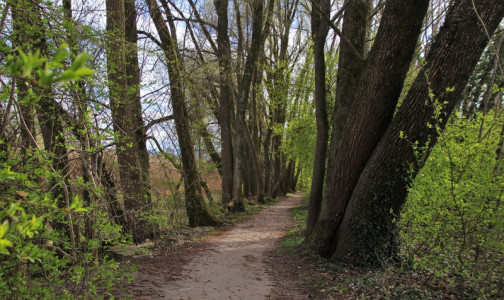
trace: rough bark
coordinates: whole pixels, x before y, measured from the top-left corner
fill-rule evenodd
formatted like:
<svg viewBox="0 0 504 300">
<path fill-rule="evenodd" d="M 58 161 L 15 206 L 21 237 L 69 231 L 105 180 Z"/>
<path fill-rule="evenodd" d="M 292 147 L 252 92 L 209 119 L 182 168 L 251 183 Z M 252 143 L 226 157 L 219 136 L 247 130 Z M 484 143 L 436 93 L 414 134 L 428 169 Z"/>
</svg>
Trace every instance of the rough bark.
<svg viewBox="0 0 504 300">
<path fill-rule="evenodd" d="M 150 206 L 151 198 L 151 191 L 149 175 L 149 154 L 147 148 L 147 141 L 146 130 L 142 114 L 142 110 L 140 92 L 140 74 L 138 58 L 137 41 L 137 14 L 134 0 L 124 0 L 125 18 L 125 25 L 126 51 L 125 55 L 126 59 L 126 74 L 128 93 L 128 100 L 131 104 L 132 111 L 130 113 L 135 126 L 134 134 L 137 153 L 141 167 L 142 177 L 142 181 L 145 191 L 145 203 Z"/>
<path fill-rule="evenodd" d="M 233 160 L 232 129 L 233 101 L 231 87 L 232 82 L 231 75 L 232 71 L 231 66 L 231 55 L 228 31 L 228 1 L 220 0 L 215 0 L 214 4 L 216 8 L 218 18 L 217 33 L 217 44 L 218 50 L 217 54 L 219 65 L 219 78 L 220 86 L 219 105 L 219 116 L 218 121 L 221 129 L 222 151 L 221 149 L 222 169 L 221 177 L 222 181 L 222 203 L 227 204 L 233 199 Z"/>
<path fill-rule="evenodd" d="M 220 223 L 211 212 L 201 193 L 201 189 L 200 176 L 197 169 L 188 120 L 188 115 L 186 106 L 182 80 L 182 67 L 176 44 L 175 38 L 170 32 L 167 25 L 164 20 L 156 0 L 147 0 L 147 5 L 152 19 L 159 35 L 167 66 L 170 82 L 170 87 L 174 119 L 180 148 L 180 152 L 182 163 L 186 203 L 186 209 L 189 220 L 189 225 L 193 227 L 196 226 L 217 225 Z"/>
<path fill-rule="evenodd" d="M 125 9 L 123 0 L 106 0 L 107 24 L 107 68 L 109 84 L 109 96 L 113 122 L 116 135 L 116 153 L 119 166 L 119 173 L 123 193 L 128 232 L 132 233 L 134 241 L 139 242 L 150 236 L 151 230 L 146 222 L 139 218 L 140 213 L 147 210 L 149 205 L 146 198 L 147 192 L 143 183 L 142 167 L 138 153 L 137 142 L 135 138 L 135 132 L 137 128 L 137 121 L 134 115 L 136 107 L 129 98 L 128 91 L 128 82 L 126 66 L 127 53 L 125 35 Z"/>
<path fill-rule="evenodd" d="M 339 143 L 337 154 L 332 164 L 328 168 L 330 181 L 327 181 L 328 189 L 327 207 L 324 212 L 323 220 L 327 221 L 319 250 L 323 256 L 330 256 L 334 250 L 333 246 L 336 239 L 336 231 L 343 218 L 347 204 L 356 183 L 366 163 L 387 127 L 392 117 L 400 95 L 405 77 L 411 61 L 421 29 L 422 22 L 428 6 L 428 0 L 410 0 L 406 1 L 388 0 L 386 4 L 374 44 L 367 60 L 367 65 L 363 75 L 361 85 L 352 114 L 345 131 Z"/>
<path fill-rule="evenodd" d="M 344 133 L 351 115 L 352 108 L 362 83 L 361 79 L 365 68 L 365 61 L 361 58 L 365 57 L 366 49 L 367 45 L 366 40 L 368 36 L 369 16 L 371 11 L 372 1 L 366 0 L 364 1 L 346 1 L 342 29 L 342 34 L 347 38 L 340 42 L 337 79 L 336 88 L 335 103 L 333 113 L 333 120 L 330 144 L 328 152 L 328 165 L 332 166 L 338 151 L 338 147 L 343 133 Z M 323 198 L 319 204 L 319 210 L 323 211 L 330 198 L 331 192 L 326 185 Z M 325 182 L 331 182 L 333 173 L 328 172 Z M 311 218 L 309 222 L 314 222 Z M 323 218 L 325 217 L 322 211 Z"/>
<path fill-rule="evenodd" d="M 504 16 L 504 1 L 484 0 L 476 2 L 465 0 L 454 2 L 448 12 L 444 24 L 440 30 L 426 58 L 426 64 L 419 74 L 363 172 L 354 190 L 343 219 L 336 234 L 338 238 L 333 246 L 333 257 L 376 263 L 394 256 L 396 250 L 394 246 L 395 228 L 393 220 L 406 200 L 408 186 L 422 166 L 436 142 L 439 132 L 435 128 L 443 129 L 449 117 L 459 100 L 465 85 L 489 39 L 488 34 L 492 34 Z M 438 117 L 434 113 L 437 107 L 442 109 Z M 418 141 L 416 155 L 412 145 Z M 429 93 L 433 93 L 434 97 L 429 97 Z"/>
<path fill-rule="evenodd" d="M 239 97 L 237 103 L 234 140 L 235 141 L 234 150 L 233 192 L 233 210 L 237 211 L 241 211 L 245 209 L 242 192 L 242 183 L 246 149 L 246 142 L 245 137 L 247 128 L 246 121 L 246 114 L 247 106 L 254 69 L 263 45 L 263 19 L 264 0 L 256 0 L 251 3 L 253 10 L 252 32 L 251 45 L 249 52 L 246 59 L 245 66 L 240 86 Z"/>
<path fill-rule="evenodd" d="M 306 233 L 307 236 L 311 234 L 318 218 L 320 211 L 325 173 L 327 145 L 328 141 L 328 133 L 329 129 L 326 106 L 326 97 L 325 46 L 326 39 L 328 32 L 329 26 L 327 21 L 323 14 L 329 15 L 330 11 L 330 1 L 326 0 L 320 0 L 312 2 L 311 21 L 311 33 L 313 41 L 314 62 L 315 70 L 315 100 L 316 114 L 317 134 L 311 187 L 310 191 Z"/>
</svg>

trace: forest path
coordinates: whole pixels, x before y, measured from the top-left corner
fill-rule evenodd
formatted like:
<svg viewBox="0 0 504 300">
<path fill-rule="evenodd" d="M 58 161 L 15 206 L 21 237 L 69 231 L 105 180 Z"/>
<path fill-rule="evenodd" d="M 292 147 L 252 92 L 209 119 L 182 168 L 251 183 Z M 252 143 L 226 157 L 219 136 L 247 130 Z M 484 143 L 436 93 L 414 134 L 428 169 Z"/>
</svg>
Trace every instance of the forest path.
<svg viewBox="0 0 504 300">
<path fill-rule="evenodd" d="M 268 252 L 273 251 L 284 234 L 292 221 L 292 209 L 303 201 L 299 193 L 282 200 L 264 209 L 249 220 L 234 226 L 229 230 L 215 236 L 210 237 L 206 240 L 204 250 L 190 251 L 181 257 L 184 261 L 181 266 L 172 258 L 165 261 L 159 261 L 141 274 L 137 274 L 135 281 L 141 285 L 155 287 L 157 292 L 153 293 L 135 293 L 138 299 L 172 299 L 176 300 L 223 299 L 245 299 L 249 300 L 260 299 L 306 299 L 292 282 L 281 298 L 273 297 L 271 293 L 274 286 L 274 281 L 282 281 L 282 271 L 274 270 L 267 264 Z"/>
<path fill-rule="evenodd" d="M 209 239 L 210 246 L 208 250 L 199 253 L 185 266 L 179 278 L 170 282 L 164 287 L 165 297 L 169 299 L 182 299 L 186 300 L 193 299 L 270 299 L 270 292 L 273 286 L 265 260 L 265 251 L 273 249 L 278 240 L 283 237 L 291 219 L 291 210 L 302 201 L 301 194 L 296 194 L 264 209 L 248 221 L 237 225 L 229 231 Z"/>
</svg>

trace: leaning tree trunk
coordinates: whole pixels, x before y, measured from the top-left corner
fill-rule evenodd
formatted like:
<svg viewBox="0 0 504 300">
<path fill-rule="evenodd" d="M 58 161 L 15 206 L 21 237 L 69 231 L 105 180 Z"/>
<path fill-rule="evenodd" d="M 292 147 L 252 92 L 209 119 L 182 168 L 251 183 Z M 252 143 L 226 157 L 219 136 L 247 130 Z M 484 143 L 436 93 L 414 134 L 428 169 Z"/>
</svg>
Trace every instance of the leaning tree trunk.
<svg viewBox="0 0 504 300">
<path fill-rule="evenodd" d="M 328 168 L 331 180 L 327 181 L 328 193 L 323 219 L 326 223 L 320 247 L 320 253 L 324 256 L 330 256 L 334 250 L 333 245 L 337 238 L 336 233 L 345 213 L 346 206 L 359 177 L 366 163 L 387 127 L 392 117 L 402 89 L 404 80 L 412 58 L 421 29 L 423 19 L 428 7 L 428 0 L 388 0 L 386 4 L 374 44 L 367 60 L 367 65 L 361 81 L 361 88 L 346 130 L 340 141 L 336 157 Z"/>
<path fill-rule="evenodd" d="M 217 225 L 220 223 L 211 212 L 201 193 L 200 176 L 197 169 L 192 140 L 191 140 L 189 123 L 182 81 L 182 69 L 180 59 L 176 45 L 176 38 L 171 35 L 163 18 L 156 0 L 147 0 L 149 12 L 160 37 L 162 49 L 164 53 L 169 75 L 172 105 L 174 118 L 180 149 L 182 164 L 185 191 L 186 205 L 186 209 L 189 220 L 189 225 L 193 227 L 196 226 Z"/>
<path fill-rule="evenodd" d="M 311 187 L 310 191 L 306 235 L 310 235 L 318 218 L 322 196 L 324 180 L 329 127 L 328 123 L 326 105 L 325 44 L 329 26 L 327 21 L 323 14 L 329 16 L 330 10 L 330 1 L 326 0 L 312 1 L 311 24 L 315 69 L 315 96 L 316 116 L 317 134 Z"/>
<path fill-rule="evenodd" d="M 341 41 L 339 47 L 338 68 L 335 101 L 333 116 L 333 123 L 331 135 L 330 146 L 328 152 L 328 166 L 332 165 L 337 153 L 340 139 L 346 127 L 350 116 L 351 110 L 360 87 L 361 78 L 365 67 L 365 62 L 364 58 L 365 54 L 366 42 L 371 4 L 369 0 L 361 1 L 352 1 L 350 0 L 345 2 L 345 8 L 342 29 L 342 35 L 347 38 Z M 310 203 L 307 222 L 307 235 L 311 234 L 320 215 L 324 208 L 324 200 L 327 200 L 330 195 L 329 187 L 327 185 L 325 194 L 319 193 L 310 199 Z M 333 173 L 328 172 L 326 182 L 331 182 Z M 319 232 L 316 232 L 313 238 L 316 239 Z M 319 183 L 319 188 L 323 188 L 323 184 Z M 324 181 L 324 176 L 320 179 Z"/>
<path fill-rule="evenodd" d="M 458 102 L 465 86 L 479 58 L 489 41 L 489 34 L 493 33 L 504 16 L 504 2 L 499 0 L 484 0 L 475 2 L 465 0 L 455 2 L 450 8 L 443 26 L 437 36 L 426 59 L 426 64 L 419 74 L 379 144 L 361 175 L 346 209 L 345 215 L 335 234 L 337 238 L 332 246 L 332 257 L 360 261 L 367 260 L 374 263 L 393 257 L 397 250 L 394 246 L 396 229 L 394 221 L 406 199 L 408 187 L 427 158 L 438 137 L 439 130 L 443 130 L 450 115 Z M 441 109 L 439 115 L 435 114 L 436 109 Z"/>
</svg>

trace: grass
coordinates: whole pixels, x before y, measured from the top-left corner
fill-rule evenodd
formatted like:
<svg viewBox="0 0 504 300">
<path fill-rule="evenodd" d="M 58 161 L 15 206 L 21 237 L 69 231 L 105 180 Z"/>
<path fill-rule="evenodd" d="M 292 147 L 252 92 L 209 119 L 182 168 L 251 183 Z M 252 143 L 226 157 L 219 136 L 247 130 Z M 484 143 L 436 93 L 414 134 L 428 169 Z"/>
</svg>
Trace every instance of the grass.
<svg viewBox="0 0 504 300">
<path fill-rule="evenodd" d="M 402 265 L 388 265 L 381 268 L 358 267 L 341 262 L 320 258 L 313 247 L 304 243 L 304 232 L 307 214 L 307 200 L 295 208 L 293 212 L 295 223 L 290 229 L 280 245 L 279 258 L 294 264 L 293 279 L 306 286 L 312 293 L 315 299 L 403 299 L 476 299 L 477 297 L 472 291 L 468 290 L 461 285 L 454 284 L 452 279 L 435 277 L 427 272 L 416 271 Z"/>
</svg>

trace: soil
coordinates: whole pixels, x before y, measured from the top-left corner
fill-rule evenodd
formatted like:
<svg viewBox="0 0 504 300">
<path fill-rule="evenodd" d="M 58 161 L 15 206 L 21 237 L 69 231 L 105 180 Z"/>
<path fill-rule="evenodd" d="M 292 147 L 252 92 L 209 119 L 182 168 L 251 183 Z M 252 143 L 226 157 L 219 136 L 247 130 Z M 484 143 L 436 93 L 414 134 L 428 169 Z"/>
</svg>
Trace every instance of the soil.
<svg viewBox="0 0 504 300">
<path fill-rule="evenodd" d="M 307 288 L 296 281 L 292 273 L 295 263 L 285 263 L 280 252 L 276 251 L 278 244 L 293 221 L 291 210 L 303 201 L 301 194 L 295 194 L 262 210 L 248 221 L 236 225 L 228 230 L 199 241 L 173 240 L 170 245 L 162 245 L 154 249 L 153 256 L 136 259 L 124 262 L 139 264 L 139 269 L 132 284 L 124 289 L 123 293 L 133 295 L 133 299 L 174 299 L 178 300 L 203 299 L 311 299 Z"/>
</svg>

